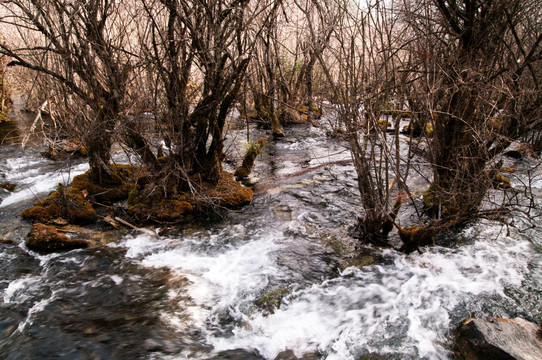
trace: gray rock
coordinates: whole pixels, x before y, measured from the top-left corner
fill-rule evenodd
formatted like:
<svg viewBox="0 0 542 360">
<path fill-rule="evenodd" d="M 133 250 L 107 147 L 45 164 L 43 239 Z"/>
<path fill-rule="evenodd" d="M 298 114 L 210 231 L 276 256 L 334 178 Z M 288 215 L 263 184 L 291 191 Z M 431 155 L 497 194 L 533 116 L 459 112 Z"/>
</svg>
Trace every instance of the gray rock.
<svg viewBox="0 0 542 360">
<path fill-rule="evenodd" d="M 495 318 L 486 318 L 484 319 L 469 319 L 464 322 L 460 328 L 458 337 L 456 343 L 456 353 L 460 359 L 473 360 L 483 360 L 487 359 L 496 360 L 538 360 L 542 359 L 542 337 L 540 333 L 540 326 L 520 318 L 509 319 Z"/>
</svg>

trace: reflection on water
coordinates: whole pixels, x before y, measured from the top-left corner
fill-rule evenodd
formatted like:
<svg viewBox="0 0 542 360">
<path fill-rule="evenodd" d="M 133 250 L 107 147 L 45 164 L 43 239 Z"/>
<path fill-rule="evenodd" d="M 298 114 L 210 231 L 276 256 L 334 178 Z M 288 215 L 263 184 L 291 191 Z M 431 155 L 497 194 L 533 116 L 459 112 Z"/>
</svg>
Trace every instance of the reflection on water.
<svg viewBox="0 0 542 360">
<path fill-rule="evenodd" d="M 20 131 L 18 127 L 13 122 L 9 121 L 0 122 L 0 145 L 12 144 L 20 141 Z"/>
</svg>

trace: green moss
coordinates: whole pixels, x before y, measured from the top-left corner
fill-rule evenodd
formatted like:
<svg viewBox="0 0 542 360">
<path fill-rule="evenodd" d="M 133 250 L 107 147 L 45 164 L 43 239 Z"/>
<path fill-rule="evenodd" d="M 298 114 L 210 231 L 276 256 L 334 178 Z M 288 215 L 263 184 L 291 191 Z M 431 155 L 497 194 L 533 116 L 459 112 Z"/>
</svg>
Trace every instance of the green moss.
<svg viewBox="0 0 542 360">
<path fill-rule="evenodd" d="M 235 181 L 233 174 L 226 172 L 222 172 L 219 180 L 216 186 L 204 183 L 202 191 L 199 195 L 200 199 L 195 199 L 195 203 L 207 202 L 209 198 L 214 200 L 218 206 L 233 208 L 245 205 L 252 201 L 253 191 L 249 188 L 243 187 L 239 182 Z"/>
<path fill-rule="evenodd" d="M 90 181 L 90 170 L 83 174 L 76 176 L 72 181 L 72 187 L 80 191 L 86 191 L 91 196 L 100 202 L 110 203 L 127 199 L 131 191 L 138 188 L 136 184 L 144 184 L 148 182 L 150 175 L 146 169 L 138 166 L 122 164 L 118 164 L 110 166 L 113 176 L 113 181 L 105 186 L 96 185 Z"/>
<path fill-rule="evenodd" d="M 248 176 L 251 172 L 254 165 L 255 160 L 258 155 L 262 153 L 262 148 L 267 143 L 267 139 L 263 137 L 254 142 L 250 142 L 247 146 L 246 152 L 241 166 L 236 169 L 233 175 L 238 178 L 243 178 Z"/>
<path fill-rule="evenodd" d="M 255 306 L 271 314 L 273 314 L 275 310 L 280 308 L 280 304 L 283 297 L 288 293 L 289 289 L 286 285 L 285 287 L 279 287 L 281 288 L 274 289 L 263 294 L 254 302 Z"/>
<path fill-rule="evenodd" d="M 436 198 L 435 191 L 433 185 L 430 185 L 427 190 L 423 193 L 423 202 L 426 209 L 429 209 L 436 205 Z"/>
<path fill-rule="evenodd" d="M 331 238 L 333 239 L 329 239 L 326 243 L 326 247 L 327 246 L 332 249 L 335 254 L 340 257 L 343 257 L 351 254 L 353 250 L 352 247 L 349 246 L 339 239 L 335 238 Z"/>
<path fill-rule="evenodd" d="M 139 192 L 137 189 L 133 189 L 129 192 L 127 201 L 128 205 L 134 205 L 135 201 L 135 200 L 139 194 Z"/>
</svg>

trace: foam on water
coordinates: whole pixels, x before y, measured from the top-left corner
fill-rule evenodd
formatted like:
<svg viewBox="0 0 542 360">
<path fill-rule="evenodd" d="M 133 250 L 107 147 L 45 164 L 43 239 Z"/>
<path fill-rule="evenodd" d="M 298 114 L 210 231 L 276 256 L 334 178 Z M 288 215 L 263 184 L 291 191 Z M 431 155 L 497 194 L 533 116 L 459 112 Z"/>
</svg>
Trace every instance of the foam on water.
<svg viewBox="0 0 542 360">
<path fill-rule="evenodd" d="M 11 281 L 8 286 L 3 293 L 3 299 L 4 303 L 20 303 L 25 301 L 32 296 L 29 293 L 29 288 L 35 285 L 40 283 L 42 281 L 42 277 L 24 277 L 26 278 L 21 278 Z"/>
<path fill-rule="evenodd" d="M 37 160 L 24 157 L 19 159 L 8 159 L 7 163 L 6 180 L 11 183 L 17 183 L 16 191 L 13 192 L 0 203 L 0 208 L 6 207 L 19 202 L 30 199 L 40 194 L 50 192 L 59 183 L 68 183 L 71 178 L 88 170 L 88 163 L 79 164 L 71 168 L 58 171 L 52 173 L 44 170 L 37 166 L 44 164 L 43 159 Z"/>
<path fill-rule="evenodd" d="M 455 248 L 434 247 L 421 254 L 406 255 L 387 250 L 384 255 L 391 260 L 389 264 L 347 269 L 338 276 L 294 291 L 282 300 L 281 307 L 272 314 L 263 313 L 252 306 L 253 302 L 269 284 L 270 279 L 287 281 L 287 273 L 278 263 L 282 248 L 293 245 L 290 240 L 266 233 L 247 233 L 243 228 L 208 237 L 208 245 L 201 245 L 201 239 L 164 239 L 157 241 L 146 236 L 129 237 L 121 245 L 128 248 L 128 255 L 149 267 L 166 267 L 190 280 L 190 296 L 193 300 L 192 319 L 205 336 L 206 342 L 219 351 L 241 348 L 255 350 L 267 359 L 274 359 L 281 351 L 291 349 L 299 356 L 309 352 L 319 351 L 329 359 L 354 359 L 364 354 L 374 353 L 396 355 L 400 354 L 406 358 L 446 359 L 449 355 L 449 329 L 476 310 L 475 304 L 479 296 L 498 296 L 506 298 L 505 288 L 519 286 L 528 270 L 530 242 L 522 240 L 516 240 L 499 233 L 499 228 L 486 225 L 479 231 L 471 230 L 471 236 L 476 236 L 477 241 Z M 236 321 L 231 332 L 216 332 L 221 317 L 216 315 L 225 311 Z M 245 241 L 226 241 L 237 231 Z M 183 320 L 172 319 L 171 323 L 180 327 Z"/>
<path fill-rule="evenodd" d="M 127 247 L 127 256 L 139 260 L 142 265 L 150 267 L 167 267 L 190 281 L 189 292 L 194 304 L 190 309 L 192 320 L 202 326 L 213 313 L 228 310 L 240 317 L 247 303 L 251 302 L 259 291 L 267 286 L 269 277 L 277 273 L 275 265 L 276 252 L 281 248 L 272 235 L 266 235 L 252 241 L 240 241 L 236 244 L 231 243 L 231 228 L 230 230 L 209 237 L 202 243 L 201 239 L 185 239 L 181 241 L 170 239 L 155 240 L 145 235 L 129 237 L 120 245 Z M 234 228 L 237 235 L 244 238 L 244 228 L 238 225 Z M 173 292 L 170 296 L 174 297 L 177 293 Z"/>
<path fill-rule="evenodd" d="M 422 255 L 407 256 L 389 253 L 396 258 L 391 265 L 367 267 L 363 269 L 349 268 L 339 278 L 328 280 L 290 295 L 278 311 L 268 317 L 262 314 L 246 315 L 247 326 L 238 327 L 231 338 L 210 337 L 209 341 L 219 350 L 239 348 L 252 348 L 257 350 L 265 357 L 271 359 L 285 349 L 295 350 L 297 356 L 317 350 L 327 355 L 327 359 L 353 359 L 362 353 L 401 354 L 406 357 L 438 359 L 447 358 L 447 350 L 443 347 L 450 324 L 450 314 L 455 311 L 468 311 L 468 301 L 481 293 L 504 295 L 504 286 L 519 286 L 527 269 L 528 260 L 525 255 L 531 245 L 525 241 L 516 241 L 500 235 L 495 241 L 479 241 L 459 249 L 434 248 Z M 456 309 L 460 305 L 467 309 Z"/>
</svg>

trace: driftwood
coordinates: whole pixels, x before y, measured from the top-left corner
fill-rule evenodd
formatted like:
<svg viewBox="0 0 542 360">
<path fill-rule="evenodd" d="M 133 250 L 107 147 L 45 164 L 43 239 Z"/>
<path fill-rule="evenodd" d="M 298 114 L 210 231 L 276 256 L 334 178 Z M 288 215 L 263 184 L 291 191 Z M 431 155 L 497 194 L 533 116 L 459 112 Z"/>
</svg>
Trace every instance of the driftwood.
<svg viewBox="0 0 542 360">
<path fill-rule="evenodd" d="M 156 233 L 155 232 L 145 228 L 141 228 L 134 225 L 118 217 L 115 217 L 115 220 L 126 226 L 127 226 L 140 232 L 150 236 L 156 239 L 158 239 L 158 237 Z"/>
</svg>

